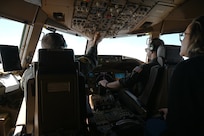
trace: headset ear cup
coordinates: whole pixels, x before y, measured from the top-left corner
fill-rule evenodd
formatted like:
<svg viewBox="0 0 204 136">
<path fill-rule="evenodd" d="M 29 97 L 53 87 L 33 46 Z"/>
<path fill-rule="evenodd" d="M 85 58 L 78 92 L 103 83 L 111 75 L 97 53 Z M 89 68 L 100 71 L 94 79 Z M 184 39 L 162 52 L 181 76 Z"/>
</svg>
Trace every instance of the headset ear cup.
<svg viewBox="0 0 204 136">
<path fill-rule="evenodd" d="M 63 44 L 64 48 L 67 48 L 67 44 L 64 38 L 62 36 Z"/>
<path fill-rule="evenodd" d="M 162 40 L 158 38 L 154 38 L 154 40 L 153 38 L 149 46 L 150 51 L 157 51 L 157 50 L 159 46 L 163 46 L 164 44 L 163 40 Z"/>
<path fill-rule="evenodd" d="M 65 40 L 63 36 L 63 35 L 60 34 L 61 44 L 62 47 L 65 48 L 67 47 L 66 41 Z"/>
<path fill-rule="evenodd" d="M 149 46 L 149 50 L 152 51 L 154 50 L 154 45 L 151 43 Z"/>
</svg>

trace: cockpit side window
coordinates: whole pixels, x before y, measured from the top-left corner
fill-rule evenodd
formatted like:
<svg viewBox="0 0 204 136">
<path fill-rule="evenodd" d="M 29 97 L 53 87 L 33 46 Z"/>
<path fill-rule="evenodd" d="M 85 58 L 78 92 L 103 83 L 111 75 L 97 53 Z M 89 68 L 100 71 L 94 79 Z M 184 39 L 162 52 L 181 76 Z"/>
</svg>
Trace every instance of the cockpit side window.
<svg viewBox="0 0 204 136">
<path fill-rule="evenodd" d="M 11 45 L 13 45 L 20 46 L 21 38 L 23 31 L 24 24 L 19 22 L 3 18 L 0 17 L 0 44 Z"/>
<path fill-rule="evenodd" d="M 21 41 L 24 25 L 25 24 L 16 21 L 7 19 L 0 17 L 0 45 L 7 45 L 18 46 L 20 48 Z M 0 71 L 3 72 L 3 67 L 1 61 L 0 64 Z"/>
<path fill-rule="evenodd" d="M 173 45 L 177 45 L 181 46 L 181 43 L 179 39 L 179 34 L 181 33 L 175 33 L 173 34 L 165 34 L 160 36 L 160 38 L 166 43 L 164 44 Z"/>
</svg>

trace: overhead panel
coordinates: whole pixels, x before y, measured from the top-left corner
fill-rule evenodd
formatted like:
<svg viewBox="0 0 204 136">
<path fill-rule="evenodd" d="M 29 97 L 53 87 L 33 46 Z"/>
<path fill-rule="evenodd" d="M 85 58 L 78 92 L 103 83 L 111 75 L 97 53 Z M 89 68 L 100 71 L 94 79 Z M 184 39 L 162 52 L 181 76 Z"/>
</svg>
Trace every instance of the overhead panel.
<svg viewBox="0 0 204 136">
<path fill-rule="evenodd" d="M 71 24 L 71 29 L 80 33 L 84 35 L 91 36 L 97 31 L 101 33 L 104 37 L 110 37 L 121 34 L 124 34 L 132 31 L 141 25 L 146 17 L 152 10 L 155 10 L 155 6 L 158 10 L 160 8 L 156 7 L 159 2 L 160 1 L 154 0 L 145 0 L 147 1 L 139 0 L 76 0 L 74 4 L 74 11 L 73 18 Z M 158 19 L 156 16 L 151 19 L 147 21 L 154 21 L 151 25 L 158 22 L 158 20 L 155 21 L 155 18 Z M 171 4 L 174 2 L 171 0 L 169 0 L 167 4 Z M 149 17 L 154 15 L 149 14 Z M 159 7 L 162 5 L 160 3 Z M 169 10 L 165 12 L 168 13 Z M 164 15 L 162 12 L 162 16 Z M 162 18 L 159 16 L 158 14 L 159 18 Z"/>
<path fill-rule="evenodd" d="M 159 2 L 153 6 L 149 12 L 143 19 L 144 20 L 139 20 L 139 23 L 135 25 L 134 29 L 132 29 L 131 33 L 134 33 L 135 29 L 137 31 L 141 29 L 146 29 L 150 27 L 159 23 L 174 9 L 175 5 L 170 3 Z M 157 30 L 160 31 L 161 31 L 161 30 Z M 162 29 L 162 27 L 160 28 Z"/>
<path fill-rule="evenodd" d="M 88 37 L 92 37 L 96 31 L 100 32 L 102 36 L 107 37 L 112 37 L 120 35 L 128 34 L 133 32 L 133 33 L 142 28 L 148 28 L 161 22 L 169 13 L 172 10 L 177 6 L 174 2 L 179 3 L 184 0 L 122 0 L 60 0 L 62 1 L 56 0 L 43 0 L 42 4 L 42 8 L 47 12 L 52 19 L 62 24 L 66 25 L 69 29 L 77 34 L 82 35 Z"/>
</svg>

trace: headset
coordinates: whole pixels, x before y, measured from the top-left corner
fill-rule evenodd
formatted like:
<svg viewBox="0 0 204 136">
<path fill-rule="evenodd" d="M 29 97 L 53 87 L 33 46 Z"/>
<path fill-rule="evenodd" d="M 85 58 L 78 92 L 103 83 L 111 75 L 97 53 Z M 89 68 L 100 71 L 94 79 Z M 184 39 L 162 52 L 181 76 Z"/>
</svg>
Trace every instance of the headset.
<svg viewBox="0 0 204 136">
<path fill-rule="evenodd" d="M 149 50 L 152 51 L 157 51 L 158 47 L 160 46 L 164 46 L 164 44 L 163 40 L 162 40 L 158 38 L 154 38 L 150 41 L 152 42 L 149 44 Z"/>
</svg>

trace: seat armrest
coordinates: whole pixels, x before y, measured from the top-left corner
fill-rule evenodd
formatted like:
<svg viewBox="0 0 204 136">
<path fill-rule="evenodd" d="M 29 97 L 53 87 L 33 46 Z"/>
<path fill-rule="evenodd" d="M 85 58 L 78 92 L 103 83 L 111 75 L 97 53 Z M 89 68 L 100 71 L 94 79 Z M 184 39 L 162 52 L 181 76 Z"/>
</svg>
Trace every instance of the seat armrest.
<svg viewBox="0 0 204 136">
<path fill-rule="evenodd" d="M 128 107 L 132 112 L 141 116 L 145 118 L 147 113 L 146 109 L 144 108 L 142 104 L 137 97 L 127 90 L 121 90 L 119 96 L 120 101 Z"/>
</svg>

